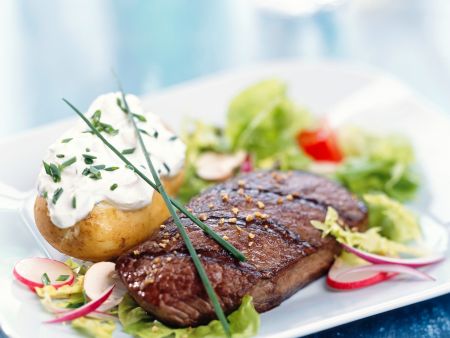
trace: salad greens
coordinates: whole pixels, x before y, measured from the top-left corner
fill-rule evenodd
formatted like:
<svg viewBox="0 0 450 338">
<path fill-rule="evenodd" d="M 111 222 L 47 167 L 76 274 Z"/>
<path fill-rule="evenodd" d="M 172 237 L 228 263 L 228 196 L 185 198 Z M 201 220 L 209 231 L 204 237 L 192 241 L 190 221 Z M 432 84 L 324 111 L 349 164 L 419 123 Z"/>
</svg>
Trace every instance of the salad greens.
<svg viewBox="0 0 450 338">
<path fill-rule="evenodd" d="M 312 118 L 306 110 L 299 109 L 287 96 L 286 84 L 278 80 L 265 80 L 246 89 L 231 101 L 227 115 L 227 121 L 225 129 L 225 133 L 233 151 L 244 150 L 251 153 L 257 166 L 262 163 L 266 166 L 273 165 L 280 161 L 286 169 L 295 169 L 299 162 L 295 161 L 293 166 L 288 160 L 294 158 L 293 156 L 285 156 L 285 152 L 294 153 L 298 158 L 303 156 L 296 143 L 295 136 L 299 130 L 311 126 Z"/>
<path fill-rule="evenodd" d="M 114 331 L 116 327 L 114 320 L 105 320 L 93 318 L 81 317 L 73 320 L 71 324 L 73 328 L 88 337 L 97 338 L 111 338 Z"/>
<path fill-rule="evenodd" d="M 311 161 L 297 145 L 295 135 L 299 130 L 309 127 L 312 122 L 312 117 L 307 111 L 299 108 L 287 97 L 287 89 L 284 83 L 275 79 L 260 82 L 248 88 L 238 95 L 231 102 L 227 114 L 227 122 L 224 129 L 208 125 L 202 122 L 197 121 L 190 125 L 190 130 L 184 132 L 183 139 L 187 146 L 187 156 L 185 174 L 185 182 L 179 193 L 179 198 L 185 202 L 213 183 L 202 179 L 196 174 L 195 161 L 201 153 L 208 151 L 220 153 L 231 153 L 243 150 L 250 154 L 253 164 L 256 168 L 265 169 L 276 167 L 283 170 L 296 169 L 306 169 Z"/>
<path fill-rule="evenodd" d="M 357 232 L 344 227 L 340 223 L 339 216 L 336 210 L 330 207 L 327 210 L 326 218 L 324 222 L 312 220 L 311 223 L 314 227 L 322 231 L 322 236 L 325 237 L 329 235 L 333 236 L 338 242 L 347 244 L 351 246 L 368 252 L 392 257 L 396 257 L 402 254 L 417 256 L 422 256 L 424 252 L 416 248 L 407 246 L 397 242 L 388 239 L 380 235 L 380 228 L 376 227 L 371 228 L 365 232 Z"/>
<path fill-rule="evenodd" d="M 335 177 L 350 190 L 360 196 L 368 192 L 382 192 L 395 199 L 402 201 L 406 201 L 413 198 L 418 188 L 419 182 L 417 174 L 413 171 L 414 154 L 411 144 L 405 139 L 398 135 L 376 136 L 355 128 L 345 128 L 340 133 L 340 145 L 345 155 L 346 159 L 342 165 L 338 167 Z"/>
<path fill-rule="evenodd" d="M 187 145 L 186 178 L 180 192 L 181 199 L 185 202 L 213 183 L 202 179 L 196 174 L 195 161 L 203 152 L 231 153 L 243 150 L 249 154 L 255 169 L 275 169 L 288 170 L 293 169 L 314 170 L 314 163 L 297 144 L 296 134 L 317 124 L 310 113 L 298 107 L 288 98 L 286 84 L 276 79 L 270 79 L 255 84 L 244 90 L 232 100 L 228 109 L 225 128 L 214 127 L 201 122 L 195 122 L 190 125 L 190 131 L 184 133 L 183 139 Z M 344 162 L 336 164 L 330 176 L 361 197 L 367 193 L 379 192 L 401 202 L 413 199 L 418 189 L 419 179 L 414 170 L 414 153 L 411 144 L 404 138 L 398 135 L 374 135 L 357 128 L 347 127 L 339 129 L 338 145 L 344 155 Z"/>
<path fill-rule="evenodd" d="M 378 193 L 376 194 L 366 194 L 362 196 L 369 210 L 369 227 L 380 227 L 380 234 L 387 238 L 396 242 L 404 243 L 409 241 L 418 240 L 421 238 L 421 230 L 416 216 L 404 206 L 400 203 L 383 194 Z"/>
<path fill-rule="evenodd" d="M 162 338 L 166 337 L 179 338 L 219 338 L 226 337 L 225 333 L 219 321 L 215 320 L 211 321 L 208 325 L 199 326 L 194 328 L 170 328 L 161 323 L 156 321 L 147 313 L 127 294 L 120 304 L 118 312 L 120 321 L 125 332 L 130 334 L 138 338 Z M 245 296 L 240 307 L 234 312 L 228 316 L 231 331 L 233 338 L 242 338 L 251 337 L 257 334 L 260 323 L 259 315 L 254 308 L 252 304 L 252 298 L 249 296 Z"/>
</svg>

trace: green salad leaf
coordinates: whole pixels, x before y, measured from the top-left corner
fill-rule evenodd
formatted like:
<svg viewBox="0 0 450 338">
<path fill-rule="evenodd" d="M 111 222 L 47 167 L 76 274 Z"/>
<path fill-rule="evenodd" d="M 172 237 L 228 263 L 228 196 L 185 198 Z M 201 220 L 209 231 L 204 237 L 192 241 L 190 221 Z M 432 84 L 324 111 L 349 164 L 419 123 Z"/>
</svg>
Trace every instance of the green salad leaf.
<svg viewBox="0 0 450 338">
<path fill-rule="evenodd" d="M 380 228 L 375 227 L 371 228 L 365 232 L 360 232 L 352 231 L 346 227 L 340 224 L 339 216 L 336 210 L 330 207 L 327 210 L 326 218 L 324 222 L 314 220 L 310 222 L 314 227 L 322 231 L 322 236 L 325 237 L 329 235 L 333 236 L 338 242 L 347 244 L 353 247 L 372 253 L 393 257 L 397 257 L 401 254 L 404 254 L 416 256 L 421 256 L 425 253 L 422 250 L 404 245 L 390 240 L 380 235 Z"/>
<path fill-rule="evenodd" d="M 170 328 L 155 320 L 148 314 L 127 294 L 119 305 L 119 319 L 125 332 L 139 338 L 162 338 L 166 337 L 181 338 L 219 338 L 226 337 L 225 333 L 219 321 L 215 320 L 211 321 L 208 325 L 199 326 L 195 328 Z M 242 338 L 255 336 L 259 329 L 260 322 L 259 315 L 254 308 L 252 304 L 252 298 L 249 296 L 245 296 L 239 309 L 228 316 L 231 332 L 233 338 Z"/>
<path fill-rule="evenodd" d="M 369 227 L 380 227 L 380 234 L 387 238 L 396 242 L 405 242 L 421 239 L 421 229 L 417 217 L 403 205 L 383 194 L 376 193 L 378 194 L 366 194 L 362 196 L 369 210 Z"/>
<path fill-rule="evenodd" d="M 335 175 L 336 179 L 353 192 L 361 196 L 366 193 L 375 192 L 381 192 L 386 194 L 391 197 L 400 201 L 406 201 L 412 199 L 417 191 L 419 183 L 418 175 L 413 170 L 414 155 L 412 146 L 406 139 L 398 135 L 376 136 L 356 128 L 345 128 L 340 133 L 340 143 L 346 158 L 343 164 L 339 166 Z"/>
<path fill-rule="evenodd" d="M 88 337 L 97 338 L 111 338 L 116 326 L 114 320 L 103 320 L 91 318 L 81 317 L 72 321 L 71 325 L 74 329 Z"/>
<path fill-rule="evenodd" d="M 244 150 L 251 154 L 258 168 L 272 166 L 278 164 L 287 169 L 300 169 L 305 168 L 305 163 L 308 163 L 307 158 L 298 147 L 295 140 L 295 136 L 300 129 L 308 127 L 311 122 L 311 115 L 306 111 L 298 108 L 287 96 L 286 84 L 280 80 L 270 79 L 258 83 L 247 88 L 232 100 L 229 107 L 225 132 L 232 151 Z"/>
</svg>

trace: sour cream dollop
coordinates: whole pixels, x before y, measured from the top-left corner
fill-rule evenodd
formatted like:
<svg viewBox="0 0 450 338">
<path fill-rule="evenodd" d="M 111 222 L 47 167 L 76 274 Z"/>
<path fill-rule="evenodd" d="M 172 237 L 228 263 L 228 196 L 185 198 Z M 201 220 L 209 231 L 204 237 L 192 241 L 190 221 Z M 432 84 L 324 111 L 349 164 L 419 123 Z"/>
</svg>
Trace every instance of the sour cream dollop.
<svg viewBox="0 0 450 338">
<path fill-rule="evenodd" d="M 126 167 L 122 161 L 95 135 L 90 132 L 88 126 L 80 119 L 75 125 L 53 144 L 49 148 L 43 160 L 44 164 L 38 176 L 38 193 L 46 198 L 50 217 L 53 223 L 60 228 L 70 227 L 87 216 L 98 202 L 105 201 L 122 210 L 134 210 L 142 208 L 151 203 L 155 191 L 132 170 Z M 128 115 L 121 109 L 123 105 L 121 92 L 100 95 L 91 105 L 85 116 L 96 123 L 97 128 L 104 129 L 101 133 L 105 138 L 127 157 L 130 162 L 150 178 L 151 174 L 147 165 L 143 151 L 139 146 L 135 131 Z M 182 141 L 172 132 L 168 130 L 157 115 L 145 112 L 139 99 L 133 95 L 127 95 L 126 99 L 130 110 L 136 116 L 135 120 L 142 131 L 142 136 L 155 168 L 159 176 L 172 177 L 178 174 L 183 167 L 186 147 Z M 50 168 L 52 164 L 60 173 L 60 179 L 54 177 Z"/>
</svg>

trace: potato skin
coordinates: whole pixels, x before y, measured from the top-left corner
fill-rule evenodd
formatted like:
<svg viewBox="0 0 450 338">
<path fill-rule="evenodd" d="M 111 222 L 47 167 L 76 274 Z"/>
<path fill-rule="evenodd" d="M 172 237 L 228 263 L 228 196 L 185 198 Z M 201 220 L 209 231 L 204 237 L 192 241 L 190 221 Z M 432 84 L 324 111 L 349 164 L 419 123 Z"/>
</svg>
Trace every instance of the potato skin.
<svg viewBox="0 0 450 338">
<path fill-rule="evenodd" d="M 119 210 L 106 201 L 101 202 L 95 206 L 88 216 L 71 227 L 63 229 L 53 224 L 49 216 L 46 199 L 40 196 L 36 198 L 34 209 L 35 222 L 41 234 L 54 248 L 63 253 L 72 257 L 93 262 L 113 260 L 126 251 L 149 238 L 168 217 L 169 213 L 162 198 L 159 193 L 154 192 L 152 202 L 147 206 L 138 210 L 128 211 Z M 169 195 L 175 195 L 183 180 L 183 172 L 170 179 L 163 178 L 162 182 Z"/>
</svg>

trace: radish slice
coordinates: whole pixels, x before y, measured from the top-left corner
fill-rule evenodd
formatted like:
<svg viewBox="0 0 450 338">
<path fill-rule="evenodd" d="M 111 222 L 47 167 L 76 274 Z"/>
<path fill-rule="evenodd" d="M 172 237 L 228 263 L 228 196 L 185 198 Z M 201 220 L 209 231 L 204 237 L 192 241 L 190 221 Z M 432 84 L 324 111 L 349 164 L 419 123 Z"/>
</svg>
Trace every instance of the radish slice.
<svg viewBox="0 0 450 338">
<path fill-rule="evenodd" d="M 241 166 L 241 172 L 248 173 L 254 171 L 251 157 L 249 154 L 247 154 L 245 159 Z"/>
<path fill-rule="evenodd" d="M 378 255 L 369 253 L 353 247 L 347 244 L 341 243 L 345 250 L 371 263 L 376 264 L 390 264 L 406 266 L 411 267 L 421 267 L 437 263 L 445 259 L 444 255 L 435 255 L 427 257 L 419 258 L 395 258 Z"/>
<path fill-rule="evenodd" d="M 59 323 L 73 320 L 80 317 L 88 315 L 93 312 L 97 310 L 109 297 L 113 291 L 114 285 L 108 289 L 97 299 L 87 303 L 79 308 L 72 311 L 66 312 L 60 317 L 50 320 L 49 320 L 44 323 Z"/>
<path fill-rule="evenodd" d="M 240 167 L 244 161 L 246 157 L 245 153 L 241 151 L 234 154 L 223 154 L 211 152 L 206 152 L 200 155 L 195 164 L 197 173 L 199 177 L 205 180 L 212 181 L 219 181 L 224 180 L 232 176 L 234 170 Z"/>
<path fill-rule="evenodd" d="M 97 299 L 108 289 L 115 285 L 114 290 L 108 300 L 103 303 L 99 309 L 99 311 L 107 311 L 120 303 L 127 291 L 115 273 L 115 263 L 109 262 L 100 262 L 92 265 L 85 274 L 84 283 L 83 287 L 87 296 L 91 299 Z"/>
<path fill-rule="evenodd" d="M 352 290 L 370 286 L 387 280 L 395 276 L 395 274 L 391 274 L 383 272 L 377 271 L 362 271 L 359 273 L 347 274 L 346 272 L 351 270 L 356 267 L 349 265 L 341 258 L 337 258 L 330 270 L 327 276 L 327 285 L 335 289 L 344 290 Z M 370 266 L 371 265 L 365 265 L 361 267 Z"/>
<path fill-rule="evenodd" d="M 64 263 L 54 260 L 46 258 L 28 258 L 20 261 L 16 264 L 13 270 L 13 274 L 16 279 L 28 287 L 34 292 L 36 287 L 37 288 L 45 287 L 42 280 L 44 275 L 48 278 L 50 285 L 56 288 L 72 283 L 74 279 L 73 271 Z"/>
<path fill-rule="evenodd" d="M 337 272 L 335 278 L 340 279 L 346 276 L 355 275 L 359 276 L 363 273 L 385 273 L 402 274 L 414 277 L 419 280 L 423 280 L 434 281 L 435 279 L 431 276 L 423 272 L 411 267 L 401 265 L 387 264 L 370 264 L 344 270 Z"/>
</svg>

